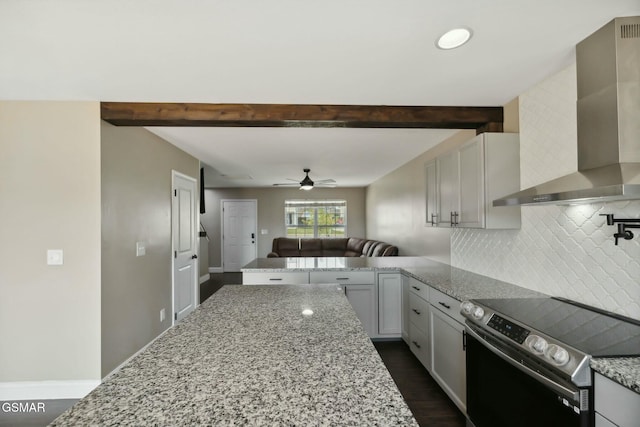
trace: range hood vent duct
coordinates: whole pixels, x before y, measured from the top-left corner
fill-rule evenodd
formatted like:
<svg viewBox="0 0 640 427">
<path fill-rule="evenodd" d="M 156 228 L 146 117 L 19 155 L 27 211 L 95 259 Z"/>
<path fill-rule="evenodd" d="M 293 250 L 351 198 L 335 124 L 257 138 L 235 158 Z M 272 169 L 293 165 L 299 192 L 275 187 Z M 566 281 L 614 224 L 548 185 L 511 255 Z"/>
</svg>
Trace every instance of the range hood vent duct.
<svg viewBox="0 0 640 427">
<path fill-rule="evenodd" d="M 548 204 L 565 204 L 640 199 L 640 16 L 616 18 L 577 45 L 576 50 L 577 77 L 578 171 L 574 173 L 521 191 L 494 201 L 493 206 Z"/>
</svg>

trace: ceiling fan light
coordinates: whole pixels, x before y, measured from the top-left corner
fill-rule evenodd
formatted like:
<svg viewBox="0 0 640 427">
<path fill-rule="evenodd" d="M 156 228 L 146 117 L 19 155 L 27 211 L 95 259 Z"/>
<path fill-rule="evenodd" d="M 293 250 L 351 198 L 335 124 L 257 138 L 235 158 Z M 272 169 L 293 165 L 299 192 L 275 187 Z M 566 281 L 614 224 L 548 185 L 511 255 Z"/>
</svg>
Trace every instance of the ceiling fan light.
<svg viewBox="0 0 640 427">
<path fill-rule="evenodd" d="M 304 184 L 302 185 L 301 185 L 299 189 L 301 190 L 305 190 L 307 191 L 313 189 L 313 185 L 308 184 Z"/>
<path fill-rule="evenodd" d="M 472 35 L 471 30 L 466 28 L 456 28 L 448 31 L 437 39 L 436 44 L 437 47 L 444 50 L 454 49 L 459 47 L 463 45 L 469 41 Z"/>
</svg>

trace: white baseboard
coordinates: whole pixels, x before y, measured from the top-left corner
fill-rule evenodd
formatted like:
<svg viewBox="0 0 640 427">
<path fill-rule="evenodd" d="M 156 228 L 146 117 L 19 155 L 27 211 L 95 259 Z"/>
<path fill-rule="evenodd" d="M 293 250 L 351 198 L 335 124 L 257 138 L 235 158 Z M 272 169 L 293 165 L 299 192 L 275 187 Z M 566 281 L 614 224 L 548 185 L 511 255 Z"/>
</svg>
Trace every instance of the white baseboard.
<svg viewBox="0 0 640 427">
<path fill-rule="evenodd" d="M 199 284 L 201 284 L 209 280 L 210 278 L 210 274 L 208 273 L 200 277 L 199 280 Z"/>
<path fill-rule="evenodd" d="M 223 273 L 223 268 L 221 267 L 209 267 L 209 273 Z"/>
<path fill-rule="evenodd" d="M 13 382 L 4 382 L 0 383 L 0 401 L 42 400 L 57 399 L 80 399 L 84 397 L 100 384 L 101 380 L 71 380 L 67 381 L 35 381 Z"/>
</svg>

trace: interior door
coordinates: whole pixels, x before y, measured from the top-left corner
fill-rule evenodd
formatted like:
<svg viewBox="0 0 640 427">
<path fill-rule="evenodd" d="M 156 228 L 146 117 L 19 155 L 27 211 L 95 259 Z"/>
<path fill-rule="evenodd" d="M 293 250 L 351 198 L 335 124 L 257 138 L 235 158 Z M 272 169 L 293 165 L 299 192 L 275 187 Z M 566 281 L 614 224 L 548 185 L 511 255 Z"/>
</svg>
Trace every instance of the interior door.
<svg viewBox="0 0 640 427">
<path fill-rule="evenodd" d="M 174 322 L 179 321 L 190 313 L 197 305 L 198 284 L 197 251 L 196 247 L 197 215 L 196 207 L 197 183 L 196 179 L 187 176 L 173 171 L 172 226 L 173 270 L 173 304 Z"/>
<path fill-rule="evenodd" d="M 223 236 L 223 272 L 234 272 L 239 271 L 245 265 L 257 257 L 257 200 L 222 200 Z"/>
</svg>

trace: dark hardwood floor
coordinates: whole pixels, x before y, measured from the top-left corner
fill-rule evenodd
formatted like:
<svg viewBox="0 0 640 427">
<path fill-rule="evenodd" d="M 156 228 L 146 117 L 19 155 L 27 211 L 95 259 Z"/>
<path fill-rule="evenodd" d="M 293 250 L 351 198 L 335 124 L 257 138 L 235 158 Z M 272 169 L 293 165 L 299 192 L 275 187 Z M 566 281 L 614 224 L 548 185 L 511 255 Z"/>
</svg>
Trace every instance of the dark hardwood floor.
<svg viewBox="0 0 640 427">
<path fill-rule="evenodd" d="M 211 273 L 209 280 L 200 284 L 200 303 L 204 302 L 208 298 L 225 284 L 242 284 L 242 272 L 227 272 L 225 273 Z"/>
<path fill-rule="evenodd" d="M 412 353 L 404 341 L 386 341 L 373 343 L 413 414 L 420 426 L 447 427 L 465 427 L 466 418 L 449 398 Z"/>
</svg>

